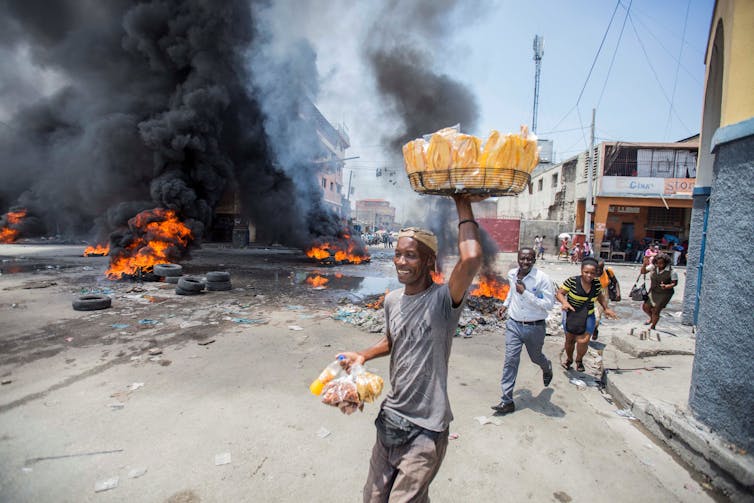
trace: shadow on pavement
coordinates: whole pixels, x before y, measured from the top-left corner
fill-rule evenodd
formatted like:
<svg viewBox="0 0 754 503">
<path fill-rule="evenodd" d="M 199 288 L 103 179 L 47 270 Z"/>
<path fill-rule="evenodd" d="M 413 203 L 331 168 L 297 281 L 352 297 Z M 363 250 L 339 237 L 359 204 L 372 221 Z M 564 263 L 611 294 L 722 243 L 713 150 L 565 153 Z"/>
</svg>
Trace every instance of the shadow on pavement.
<svg viewBox="0 0 754 503">
<path fill-rule="evenodd" d="M 551 402 L 551 398 L 554 392 L 553 388 L 544 388 L 535 398 L 532 394 L 530 390 L 524 389 L 515 392 L 515 401 L 517 410 L 530 409 L 535 412 L 551 417 L 556 417 L 560 418 L 565 416 L 565 411 L 561 408 Z"/>
</svg>

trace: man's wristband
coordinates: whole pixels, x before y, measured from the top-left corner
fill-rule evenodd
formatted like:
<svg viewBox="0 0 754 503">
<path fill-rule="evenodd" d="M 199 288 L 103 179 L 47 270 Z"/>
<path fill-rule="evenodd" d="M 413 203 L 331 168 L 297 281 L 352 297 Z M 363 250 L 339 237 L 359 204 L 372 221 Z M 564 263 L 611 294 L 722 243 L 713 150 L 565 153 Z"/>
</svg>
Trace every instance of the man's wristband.
<svg viewBox="0 0 754 503">
<path fill-rule="evenodd" d="M 459 229 L 461 225 L 465 223 L 473 223 L 478 228 L 479 228 L 479 224 L 473 219 L 465 219 L 460 221 L 459 221 L 458 225 Z"/>
</svg>

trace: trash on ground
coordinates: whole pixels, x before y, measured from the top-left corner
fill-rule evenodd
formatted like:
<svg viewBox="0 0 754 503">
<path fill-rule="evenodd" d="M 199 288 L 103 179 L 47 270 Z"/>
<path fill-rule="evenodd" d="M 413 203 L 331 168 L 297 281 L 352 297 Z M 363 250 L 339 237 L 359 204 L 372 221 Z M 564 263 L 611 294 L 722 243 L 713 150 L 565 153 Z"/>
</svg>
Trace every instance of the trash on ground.
<svg viewBox="0 0 754 503">
<path fill-rule="evenodd" d="M 231 453 L 227 452 L 226 453 L 222 453 L 218 454 L 215 455 L 215 466 L 219 466 L 231 463 Z"/>
<path fill-rule="evenodd" d="M 159 355 L 163 353 L 162 349 L 158 348 L 150 348 L 148 351 L 149 355 L 156 356 L 154 355 Z"/>
<path fill-rule="evenodd" d="M 622 417 L 624 417 L 630 420 L 637 420 L 637 419 L 633 414 L 629 408 L 625 408 L 627 409 L 619 409 L 615 411 L 616 414 Z"/>
<path fill-rule="evenodd" d="M 576 386 L 580 389 L 585 389 L 587 386 L 586 382 L 580 379 L 574 378 L 572 378 L 568 381 L 572 384 Z"/>
<path fill-rule="evenodd" d="M 95 492 L 101 492 L 113 489 L 117 487 L 120 478 L 116 476 L 111 478 L 96 482 L 95 485 Z"/>
<path fill-rule="evenodd" d="M 111 327 L 115 329 L 124 329 L 129 327 L 129 324 L 120 323 L 116 323 L 111 325 Z"/>
<path fill-rule="evenodd" d="M 291 325 L 287 327 L 289 330 L 298 331 L 302 331 L 303 329 L 303 328 L 297 325 Z"/>
<path fill-rule="evenodd" d="M 243 324 L 264 324 L 268 322 L 268 321 L 260 318 L 260 319 L 237 318 L 230 318 L 230 320 L 236 323 Z"/>
<path fill-rule="evenodd" d="M 122 403 L 112 403 L 108 406 L 113 410 L 119 410 L 124 408 L 126 404 Z"/>
<path fill-rule="evenodd" d="M 159 323 L 157 320 L 149 319 L 142 319 L 138 321 L 139 324 L 144 325 L 155 325 Z"/>
<path fill-rule="evenodd" d="M 143 467 L 139 467 L 137 468 L 131 469 L 128 474 L 129 479 L 130 478 L 138 478 L 146 474 L 147 470 L 147 468 Z"/>
<path fill-rule="evenodd" d="M 492 424 L 498 426 L 502 425 L 503 421 L 501 419 L 493 417 L 482 416 L 478 416 L 473 418 L 481 424 L 479 425 Z"/>
<path fill-rule="evenodd" d="M 215 339 L 213 338 L 209 338 L 197 342 L 197 344 L 202 346 L 206 346 L 215 342 Z"/>
<path fill-rule="evenodd" d="M 0 385 L 7 385 L 12 383 L 12 380 L 8 379 L 6 380 L 2 380 L 0 383 Z"/>
<path fill-rule="evenodd" d="M 449 439 L 452 440 L 458 439 L 461 436 L 457 433 L 450 433 L 448 436 Z"/>
<path fill-rule="evenodd" d="M 138 389 L 144 386 L 144 383 L 142 382 L 135 382 L 128 386 L 128 390 L 133 391 Z"/>
<path fill-rule="evenodd" d="M 323 427 L 321 427 L 317 432 L 317 436 L 322 439 L 325 438 L 331 434 L 331 432 L 325 428 Z"/>
<path fill-rule="evenodd" d="M 64 341 L 71 342 L 73 341 L 73 337 L 68 337 L 64 339 L 66 340 Z"/>
</svg>

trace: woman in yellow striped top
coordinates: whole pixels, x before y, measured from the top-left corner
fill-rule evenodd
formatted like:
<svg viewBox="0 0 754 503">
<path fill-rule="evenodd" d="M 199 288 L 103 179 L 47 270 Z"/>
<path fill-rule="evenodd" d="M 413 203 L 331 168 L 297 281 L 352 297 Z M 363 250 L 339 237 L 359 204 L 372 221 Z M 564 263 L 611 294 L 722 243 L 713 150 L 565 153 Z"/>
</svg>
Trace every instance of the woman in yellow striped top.
<svg viewBox="0 0 754 503">
<path fill-rule="evenodd" d="M 617 316 L 613 310 L 608 308 L 605 296 L 601 296 L 601 286 L 597 274 L 598 264 L 595 259 L 588 257 L 582 261 L 580 275 L 567 278 L 556 294 L 557 299 L 563 306 L 563 326 L 566 338 L 565 343 L 566 362 L 562 363 L 563 368 L 569 370 L 573 361 L 574 346 L 576 350 L 576 371 L 584 372 L 583 358 L 588 348 L 588 344 L 595 327 L 594 300 L 597 299 L 603 309 L 604 314 L 609 318 L 616 318 Z"/>
</svg>

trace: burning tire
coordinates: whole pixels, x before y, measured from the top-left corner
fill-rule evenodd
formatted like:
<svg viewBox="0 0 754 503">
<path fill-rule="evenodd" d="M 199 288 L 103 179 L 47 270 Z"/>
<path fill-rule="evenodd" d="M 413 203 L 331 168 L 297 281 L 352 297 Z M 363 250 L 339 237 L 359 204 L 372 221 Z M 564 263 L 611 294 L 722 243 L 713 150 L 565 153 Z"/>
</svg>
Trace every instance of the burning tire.
<svg viewBox="0 0 754 503">
<path fill-rule="evenodd" d="M 73 309 L 79 311 L 88 311 L 105 309 L 110 308 L 112 304 L 112 300 L 110 297 L 103 295 L 85 295 L 78 298 L 72 302 Z"/>
<path fill-rule="evenodd" d="M 183 276 L 167 276 L 165 277 L 164 278 L 166 283 L 173 284 L 177 284 L 180 279 Z"/>
<path fill-rule="evenodd" d="M 206 285 L 207 291 L 228 291 L 232 289 L 231 281 L 207 281 Z"/>
<path fill-rule="evenodd" d="M 203 290 L 205 286 L 203 282 L 199 278 L 188 276 L 184 276 L 179 279 L 177 283 L 178 287 L 179 288 L 187 292 L 199 292 Z"/>
<path fill-rule="evenodd" d="M 206 274 L 207 283 L 219 283 L 230 282 L 230 273 L 225 271 L 211 271 Z"/>
<path fill-rule="evenodd" d="M 182 275 L 182 266 L 177 264 L 167 263 L 165 264 L 156 264 L 153 269 L 153 273 L 157 276 L 166 277 L 178 277 Z"/>
</svg>

